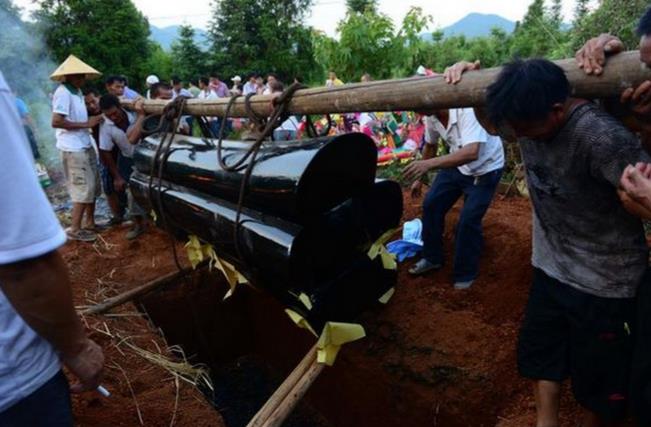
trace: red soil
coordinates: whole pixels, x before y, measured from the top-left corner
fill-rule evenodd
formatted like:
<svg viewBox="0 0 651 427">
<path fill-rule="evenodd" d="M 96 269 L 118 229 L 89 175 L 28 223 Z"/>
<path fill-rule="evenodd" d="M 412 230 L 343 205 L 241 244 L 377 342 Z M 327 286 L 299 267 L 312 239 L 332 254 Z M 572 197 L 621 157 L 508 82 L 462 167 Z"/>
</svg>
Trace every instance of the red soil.
<svg viewBox="0 0 651 427">
<path fill-rule="evenodd" d="M 395 295 L 388 305 L 363 315 L 360 321 L 366 328 L 368 338 L 344 347 L 334 367 L 325 371 L 307 396 L 311 404 L 323 414 L 333 426 L 369 426 L 522 427 L 534 425 L 534 406 L 530 385 L 517 374 L 515 355 L 517 335 L 531 279 L 531 210 L 528 200 L 517 198 L 503 200 L 498 196 L 484 220 L 485 245 L 479 278 L 470 291 L 457 291 L 452 288 L 449 266 L 427 277 L 413 278 L 405 271 L 412 261 L 400 266 L 399 280 Z M 171 342 L 187 344 L 188 351 L 195 351 L 189 335 L 190 325 L 179 322 L 190 314 L 188 307 L 195 307 L 195 325 L 203 325 L 202 338 L 212 346 L 216 360 L 231 345 L 249 349 L 287 374 L 312 344 L 314 338 L 290 324 L 279 305 L 263 294 L 242 287 L 226 304 L 220 301 L 227 287 L 213 279 L 191 283 L 152 296 L 147 303 L 153 318 L 166 331 Z M 160 232 L 151 232 L 135 243 L 126 243 L 121 234 L 112 232 L 105 239 L 118 246 L 100 254 L 83 244 L 69 244 L 63 251 L 72 271 L 77 304 L 86 304 L 97 288 L 97 278 L 112 276 L 111 294 L 174 270 L 167 241 Z M 108 356 L 108 363 L 117 362 L 124 368 L 134 388 L 146 426 L 169 424 L 175 405 L 175 387 L 168 374 L 127 350 L 118 351 L 114 341 L 96 332 L 92 335 L 102 343 Z M 115 395 L 108 400 L 91 394 L 75 398 L 75 412 L 79 425 L 138 425 L 134 403 L 121 371 L 109 368 L 105 384 Z M 178 425 L 222 425 L 219 417 L 192 387 L 182 384 L 177 415 Z M 98 321 L 106 321 L 109 328 L 123 335 L 139 335 L 136 343 L 153 350 L 152 340 L 164 347 L 162 340 L 141 317 L 87 319 L 98 328 Z M 563 402 L 563 427 L 576 425 L 578 412 L 567 390 Z M 446 250 L 451 254 L 454 227 L 459 209 L 459 205 L 452 210 L 446 229 Z M 405 221 L 420 215 L 420 201 L 405 197 Z M 134 312 L 133 305 L 117 312 Z"/>
<path fill-rule="evenodd" d="M 109 398 L 101 397 L 96 391 L 73 396 L 73 409 L 77 426 L 139 426 L 138 409 L 144 426 L 169 426 L 173 418 L 177 426 L 223 426 L 221 418 L 196 388 L 183 381 L 179 381 L 178 390 L 173 376 L 164 369 L 148 362 L 126 345 L 120 342 L 121 338 L 129 338 L 130 343 L 152 352 L 171 356 L 163 338 L 131 303 L 111 311 L 120 317 L 84 316 L 89 335 L 102 346 L 106 357 L 106 366 L 103 384 L 112 394 Z M 126 228 L 110 231 L 102 236 L 109 245 L 97 243 L 93 246 L 84 243 L 70 242 L 61 250 L 70 270 L 75 303 L 80 306 L 92 304 L 175 270 L 167 237 L 157 230 L 152 230 L 138 242 L 128 242 L 124 237 Z M 116 337 L 111 337 L 97 330 L 107 331 Z"/>
</svg>

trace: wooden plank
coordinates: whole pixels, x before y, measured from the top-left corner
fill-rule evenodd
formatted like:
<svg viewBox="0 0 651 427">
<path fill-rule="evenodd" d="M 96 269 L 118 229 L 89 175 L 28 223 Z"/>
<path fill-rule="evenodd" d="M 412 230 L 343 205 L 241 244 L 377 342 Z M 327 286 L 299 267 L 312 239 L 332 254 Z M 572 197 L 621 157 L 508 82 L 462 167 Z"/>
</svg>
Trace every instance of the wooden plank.
<svg viewBox="0 0 651 427">
<path fill-rule="evenodd" d="M 501 68 L 493 68 L 465 74 L 462 82 L 457 85 L 449 85 L 440 77 L 418 77 L 403 79 L 350 84 L 332 88 L 314 88 L 297 91 L 288 107 L 291 112 L 297 114 L 316 114 L 370 111 L 387 111 L 431 109 L 480 106 L 484 101 L 486 89 L 495 79 Z M 574 96 L 588 98 L 601 98 L 619 95 L 623 89 L 636 85 L 646 80 L 651 80 L 651 71 L 642 65 L 639 59 L 639 52 L 631 51 L 611 57 L 601 76 L 587 76 L 577 65 L 573 58 L 555 62 L 565 70 L 573 88 Z M 187 102 L 186 112 L 193 115 L 216 116 L 223 116 L 229 99 L 222 98 L 213 100 L 202 100 L 192 99 Z M 251 97 L 251 105 L 256 114 L 267 117 L 272 111 L 272 98 L 269 94 Z M 169 101 L 157 100 L 146 100 L 145 111 L 149 114 L 160 114 Z M 242 97 L 234 103 L 231 113 L 231 117 L 247 117 L 243 97 Z M 123 105 L 128 107 L 133 105 L 133 101 L 123 101 Z"/>
</svg>

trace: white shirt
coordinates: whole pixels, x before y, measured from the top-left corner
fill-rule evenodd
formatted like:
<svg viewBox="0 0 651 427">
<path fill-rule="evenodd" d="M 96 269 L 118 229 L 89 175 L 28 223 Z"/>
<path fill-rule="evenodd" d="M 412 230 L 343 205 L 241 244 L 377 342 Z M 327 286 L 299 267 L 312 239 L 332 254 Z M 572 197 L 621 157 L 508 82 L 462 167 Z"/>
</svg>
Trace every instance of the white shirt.
<svg viewBox="0 0 651 427">
<path fill-rule="evenodd" d="M 66 121 L 74 123 L 84 123 L 88 121 L 88 116 L 82 92 L 80 90 L 77 95 L 70 92 L 62 83 L 56 90 L 53 96 L 52 105 L 53 113 L 64 115 Z M 62 151 L 77 152 L 92 147 L 89 129 L 68 130 L 64 129 L 56 129 L 56 147 Z"/>
<path fill-rule="evenodd" d="M 135 146 L 129 142 L 127 134 L 112 121 L 108 117 L 104 116 L 104 122 L 100 125 L 99 138 L 99 148 L 104 151 L 112 151 L 116 144 L 125 157 L 132 158 L 134 152 Z M 136 113 L 125 111 L 127 115 L 129 126 L 127 132 L 132 128 L 136 120 Z"/>
<path fill-rule="evenodd" d="M 283 130 L 294 131 L 298 131 L 300 125 L 300 121 L 293 115 L 291 115 L 288 119 L 284 121 L 278 129 Z"/>
<path fill-rule="evenodd" d="M 198 96 L 196 97 L 199 99 L 217 99 L 219 98 L 215 92 L 209 89 L 204 89 L 200 91 Z"/>
<path fill-rule="evenodd" d="M 504 152 L 501 138 L 489 134 L 481 125 L 477 119 L 472 108 L 450 109 L 448 127 L 444 128 L 441 122 L 434 116 L 429 116 L 425 118 L 426 129 L 425 136 L 426 143 L 437 144 L 439 134 L 450 148 L 450 153 L 454 153 L 469 144 L 480 143 L 479 158 L 474 161 L 458 167 L 459 172 L 467 176 L 480 176 L 504 167 Z"/>
<path fill-rule="evenodd" d="M 257 84 L 249 81 L 243 85 L 243 95 L 245 96 L 251 93 L 257 93 Z"/>
<path fill-rule="evenodd" d="M 178 95 L 190 98 L 194 98 L 193 97 L 192 93 L 188 90 L 184 88 L 181 88 L 177 94 L 177 92 L 173 90 L 172 93 L 172 99 L 175 99 Z"/>
<path fill-rule="evenodd" d="M 0 127 L 3 131 L 3 151 L 0 157 L 0 182 L 5 183 L 0 194 L 0 264 L 9 264 L 40 256 L 50 252 L 65 244 L 65 235 L 37 179 L 28 145 L 21 122 L 15 109 L 13 96 L 0 72 Z M 42 338 L 23 321 L 0 290 L 0 413 L 12 406 L 35 391 L 57 374 L 60 368 L 59 358 L 50 344 Z"/>
</svg>

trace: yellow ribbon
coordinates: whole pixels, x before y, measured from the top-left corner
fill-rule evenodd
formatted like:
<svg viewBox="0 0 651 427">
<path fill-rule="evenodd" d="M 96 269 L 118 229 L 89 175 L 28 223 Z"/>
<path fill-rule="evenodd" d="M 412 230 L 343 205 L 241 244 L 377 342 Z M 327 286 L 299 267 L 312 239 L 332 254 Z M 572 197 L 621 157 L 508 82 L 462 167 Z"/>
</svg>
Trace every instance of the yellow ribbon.
<svg viewBox="0 0 651 427">
<path fill-rule="evenodd" d="M 219 258 L 215 251 L 213 246 L 209 244 L 202 244 L 197 236 L 191 235 L 185 246 L 187 251 L 188 257 L 193 268 L 194 268 L 205 259 L 209 259 L 209 269 L 216 268 L 222 272 L 228 283 L 230 288 L 224 297 L 225 300 L 232 295 L 237 285 L 248 283 L 247 279 L 231 264 L 226 261 Z"/>
<path fill-rule="evenodd" d="M 396 258 L 394 254 L 389 253 L 385 245 L 386 243 L 399 229 L 391 229 L 383 234 L 370 248 L 368 252 L 368 255 L 371 260 L 375 260 L 380 255 L 383 265 L 383 267 L 388 270 L 397 270 L 397 263 Z"/>
<path fill-rule="evenodd" d="M 380 296 L 379 302 L 386 305 L 388 303 L 395 293 L 395 288 L 390 288 L 381 298 Z"/>
<path fill-rule="evenodd" d="M 299 295 L 299 299 L 308 310 L 312 310 L 312 303 L 309 297 L 309 296 L 304 293 L 302 293 Z"/>
<path fill-rule="evenodd" d="M 359 340 L 366 336 L 364 328 L 360 324 L 355 324 L 332 322 L 327 322 L 317 343 L 317 362 L 329 366 L 333 365 L 340 349 L 343 344 Z"/>
<path fill-rule="evenodd" d="M 298 326 L 311 332 L 314 336 L 318 337 L 318 335 L 307 321 L 306 319 L 301 316 L 301 315 L 290 309 L 285 309 L 285 311 L 292 321 Z"/>
</svg>

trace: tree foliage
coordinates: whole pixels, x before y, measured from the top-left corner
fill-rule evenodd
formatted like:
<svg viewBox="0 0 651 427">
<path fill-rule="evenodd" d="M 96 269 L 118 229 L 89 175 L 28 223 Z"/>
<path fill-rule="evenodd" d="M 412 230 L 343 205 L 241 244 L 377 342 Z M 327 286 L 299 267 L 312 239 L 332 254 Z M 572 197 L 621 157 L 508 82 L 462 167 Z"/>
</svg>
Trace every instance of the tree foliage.
<svg viewBox="0 0 651 427">
<path fill-rule="evenodd" d="M 572 39 L 570 44 L 571 50 L 576 50 L 585 43 L 585 41 L 602 33 L 608 33 L 616 35 L 623 41 L 627 48 L 632 49 L 636 49 L 639 43 L 639 38 L 636 33 L 636 27 L 639 19 L 650 5 L 647 1 L 639 0 L 629 0 L 625 1 L 611 0 L 601 0 L 598 8 L 591 12 L 587 12 L 576 22 L 572 32 Z"/>
<path fill-rule="evenodd" d="M 313 0 L 221 0 L 213 3 L 213 14 L 209 29 L 209 37 L 212 45 L 211 54 L 211 65 L 214 71 L 227 76 L 255 71 L 260 72 L 276 72 L 285 82 L 299 76 L 309 80 L 317 68 L 312 46 L 311 30 L 303 25 L 304 18 Z"/>
<path fill-rule="evenodd" d="M 377 0 L 346 0 L 347 10 L 357 13 L 372 12 L 377 12 Z"/>
<path fill-rule="evenodd" d="M 206 62 L 208 54 L 202 51 L 196 43 L 194 39 L 195 35 L 194 29 L 188 25 L 184 25 L 179 28 L 179 38 L 173 42 L 171 48 L 171 61 L 173 73 L 178 76 L 185 82 L 197 79 L 207 72 Z"/>
<path fill-rule="evenodd" d="M 128 75 L 133 87 L 140 84 L 148 72 L 145 68 L 150 52 L 151 45 L 148 39 L 149 33 L 149 23 L 130 0 L 40 0 L 34 16 L 54 59 L 60 63 L 70 54 L 74 54 L 103 73 Z"/>
<path fill-rule="evenodd" d="M 412 74 L 426 56 L 427 44 L 420 35 L 431 22 L 432 18 L 428 15 L 424 15 L 421 8 L 411 8 L 403 20 L 401 28 L 396 31 L 390 17 L 373 9 L 368 8 L 361 12 L 350 7 L 346 16 L 338 25 L 337 30 L 339 41 L 321 34 L 315 41 L 315 48 L 317 56 L 326 69 L 336 72 L 347 81 L 357 81 L 366 72 L 376 78 L 380 79 L 398 75 Z"/>
</svg>

